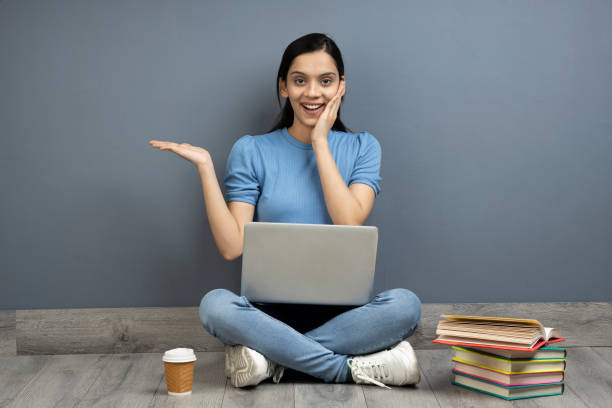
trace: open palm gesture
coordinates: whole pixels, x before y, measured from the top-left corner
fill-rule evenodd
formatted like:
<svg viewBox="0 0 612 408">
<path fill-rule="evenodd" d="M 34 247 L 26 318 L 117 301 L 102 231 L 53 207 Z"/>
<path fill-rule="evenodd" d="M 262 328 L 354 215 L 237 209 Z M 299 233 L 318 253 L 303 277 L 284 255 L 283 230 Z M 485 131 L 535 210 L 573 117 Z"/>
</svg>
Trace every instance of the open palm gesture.
<svg viewBox="0 0 612 408">
<path fill-rule="evenodd" d="M 151 140 L 150 143 L 152 147 L 162 150 L 169 150 L 198 166 L 206 165 L 212 162 L 211 157 L 209 152 L 201 147 L 193 146 L 187 143 L 178 144 L 173 142 Z"/>
</svg>

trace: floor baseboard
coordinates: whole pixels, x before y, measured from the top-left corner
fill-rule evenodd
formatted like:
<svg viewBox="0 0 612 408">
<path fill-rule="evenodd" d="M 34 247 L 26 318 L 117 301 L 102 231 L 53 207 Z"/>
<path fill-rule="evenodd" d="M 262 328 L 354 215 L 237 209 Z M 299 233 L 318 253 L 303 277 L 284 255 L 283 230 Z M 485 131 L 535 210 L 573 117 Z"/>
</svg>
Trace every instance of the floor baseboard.
<svg viewBox="0 0 612 408">
<path fill-rule="evenodd" d="M 137 308 L 49 309 L 0 311 L 0 355 L 79 354 L 99 354 L 160 352 L 177 347 L 189 347 L 199 351 L 223 351 L 223 344 L 204 329 L 199 319 L 199 307 L 167 307 L 163 308 L 143 307 Z M 447 347 L 430 342 L 435 338 L 435 330 L 441 314 L 523 317 L 533 318 L 542 322 L 545 326 L 558 328 L 567 341 L 561 344 L 568 347 L 612 346 L 612 302 L 566 302 L 562 303 L 487 303 L 465 304 L 423 304 L 421 321 L 417 330 L 409 339 L 415 349 L 434 349 Z"/>
</svg>

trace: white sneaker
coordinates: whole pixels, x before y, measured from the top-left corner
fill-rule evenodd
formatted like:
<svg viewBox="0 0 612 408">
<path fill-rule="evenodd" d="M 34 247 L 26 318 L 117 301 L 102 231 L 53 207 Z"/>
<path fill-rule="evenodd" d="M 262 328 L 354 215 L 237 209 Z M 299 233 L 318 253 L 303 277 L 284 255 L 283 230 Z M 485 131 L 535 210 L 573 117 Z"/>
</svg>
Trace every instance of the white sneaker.
<svg viewBox="0 0 612 408">
<path fill-rule="evenodd" d="M 243 345 L 236 345 L 234 346 L 226 346 L 226 353 L 225 370 L 226 376 L 230 378 L 231 384 L 236 387 L 242 387 L 259 384 L 263 380 L 272 377 L 275 383 L 279 382 L 284 372 L 284 367 L 268 359 L 258 352 Z"/>
<path fill-rule="evenodd" d="M 399 385 L 416 384 L 420 382 L 421 374 L 414 350 L 408 341 L 404 340 L 390 349 L 363 356 L 357 356 L 349 359 L 348 362 L 354 382 L 363 384 L 372 383 L 382 387 L 391 388 L 384 384 L 395 385 Z"/>
<path fill-rule="evenodd" d="M 231 346 L 227 345 L 225 345 L 225 374 L 227 378 L 230 378 L 233 370 L 231 362 L 231 357 L 230 352 Z"/>
</svg>

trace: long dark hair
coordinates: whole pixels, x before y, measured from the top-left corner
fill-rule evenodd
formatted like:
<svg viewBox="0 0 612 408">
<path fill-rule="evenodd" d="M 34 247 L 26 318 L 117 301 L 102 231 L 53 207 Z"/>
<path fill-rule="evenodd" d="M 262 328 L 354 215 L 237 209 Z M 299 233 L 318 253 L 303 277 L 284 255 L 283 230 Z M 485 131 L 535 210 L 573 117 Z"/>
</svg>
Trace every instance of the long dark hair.
<svg viewBox="0 0 612 408">
<path fill-rule="evenodd" d="M 281 60 L 276 81 L 276 91 L 279 108 L 281 105 L 279 83 L 281 77 L 286 83 L 288 71 L 293 60 L 301 54 L 323 50 L 329 54 L 334 60 L 341 78 L 344 74 L 344 66 L 341 53 L 337 45 L 331 38 L 324 34 L 318 33 L 311 33 L 301 37 L 289 44 L 284 53 Z M 278 117 L 278 121 L 269 132 L 284 128 L 289 127 L 293 124 L 294 114 L 290 101 L 287 99 Z M 340 118 L 340 108 L 337 113 L 337 117 L 332 127 L 333 130 L 345 132 L 351 132 L 342 122 Z"/>
</svg>

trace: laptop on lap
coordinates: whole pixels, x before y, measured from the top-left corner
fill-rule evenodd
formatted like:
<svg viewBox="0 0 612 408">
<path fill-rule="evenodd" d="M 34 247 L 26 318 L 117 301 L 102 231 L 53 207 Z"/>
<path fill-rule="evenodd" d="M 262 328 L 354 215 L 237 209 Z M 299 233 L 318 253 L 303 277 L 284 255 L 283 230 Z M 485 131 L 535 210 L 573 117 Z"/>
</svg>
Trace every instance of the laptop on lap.
<svg viewBox="0 0 612 408">
<path fill-rule="evenodd" d="M 371 300 L 374 278 L 378 236 L 378 228 L 373 226 L 353 226 L 313 224 L 250 222 L 245 224 L 241 282 L 241 295 L 254 302 L 330 305 L 363 305 Z"/>
</svg>

